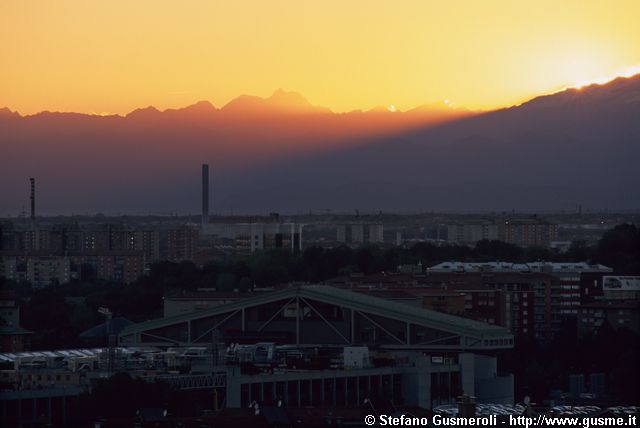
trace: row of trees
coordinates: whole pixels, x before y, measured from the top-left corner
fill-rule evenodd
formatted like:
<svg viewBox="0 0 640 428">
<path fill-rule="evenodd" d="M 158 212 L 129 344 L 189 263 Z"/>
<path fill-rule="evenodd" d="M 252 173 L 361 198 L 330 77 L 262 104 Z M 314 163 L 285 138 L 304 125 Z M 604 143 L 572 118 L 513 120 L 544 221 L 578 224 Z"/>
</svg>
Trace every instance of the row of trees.
<svg viewBox="0 0 640 428">
<path fill-rule="evenodd" d="M 138 281 L 143 285 L 168 289 L 194 289 L 204 287 L 215 287 L 220 290 L 246 290 L 254 286 L 267 287 L 291 281 L 301 281 L 316 282 L 356 272 L 367 274 L 384 271 L 395 271 L 399 265 L 423 263 L 426 267 L 447 260 L 480 261 L 497 260 L 515 262 L 543 260 L 552 261 L 589 261 L 613 267 L 617 274 L 640 274 L 640 230 L 634 225 L 621 225 L 605 233 L 598 244 L 590 246 L 583 243 L 576 243 L 565 253 L 557 253 L 545 248 L 533 247 L 524 249 L 501 241 L 479 241 L 474 248 L 463 246 L 440 246 L 429 243 L 418 243 L 409 248 L 399 247 L 383 248 L 376 246 L 363 246 L 355 249 L 345 246 L 332 248 L 310 247 L 300 253 L 293 253 L 287 250 L 274 250 L 261 252 L 227 262 L 209 264 L 200 269 L 191 263 L 160 263 L 152 269 L 151 275 Z"/>
</svg>

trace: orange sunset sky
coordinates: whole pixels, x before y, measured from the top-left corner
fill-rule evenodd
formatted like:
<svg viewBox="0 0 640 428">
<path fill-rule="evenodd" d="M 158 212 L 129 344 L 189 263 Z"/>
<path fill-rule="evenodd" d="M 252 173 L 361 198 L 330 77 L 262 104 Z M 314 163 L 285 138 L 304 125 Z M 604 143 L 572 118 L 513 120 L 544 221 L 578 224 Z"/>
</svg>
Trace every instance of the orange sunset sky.
<svg viewBox="0 0 640 428">
<path fill-rule="evenodd" d="M 300 92 L 312 102 L 339 111 L 395 105 L 399 110 L 449 100 L 453 105 L 474 109 L 488 109 L 521 102 L 538 94 L 609 77 L 640 72 L 640 1 L 441 1 L 305 0 L 164 1 L 160 0 L 52 1 L 0 0 L 0 104 L 24 114 L 50 110 L 124 114 L 140 106 L 153 105 L 159 108 L 180 107 L 206 98 L 219 107 L 240 94 L 268 95 L 280 87 Z"/>
</svg>

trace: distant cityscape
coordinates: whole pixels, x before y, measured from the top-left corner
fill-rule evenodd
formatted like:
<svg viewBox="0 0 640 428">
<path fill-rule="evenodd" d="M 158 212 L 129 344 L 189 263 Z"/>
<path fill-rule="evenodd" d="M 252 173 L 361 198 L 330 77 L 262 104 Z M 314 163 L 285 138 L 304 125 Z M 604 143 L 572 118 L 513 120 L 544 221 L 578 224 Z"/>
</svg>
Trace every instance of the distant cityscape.
<svg viewBox="0 0 640 428">
<path fill-rule="evenodd" d="M 208 165 L 202 165 L 202 213 L 199 222 L 183 217 L 39 217 L 36 212 L 36 182 L 31 178 L 31 216 L 0 222 L 0 273 L 4 286 L 0 297 L 2 409 L 3 419 L 22 426 L 63 425 L 83 419 L 77 406 L 91 404 L 92 391 L 108 379 L 167 386 L 172 393 L 191 397 L 191 406 L 174 407 L 172 419 L 186 425 L 204 417 L 221 426 L 238 418 L 225 413 L 251 405 L 257 416 L 261 407 L 269 427 L 280 418 L 290 420 L 296 407 L 335 408 L 327 417 L 360 422 L 361 402 L 398 411 L 462 412 L 469 396 L 479 412 L 519 414 L 520 394 L 535 392 L 504 361 L 522 353 L 522 343 L 537 343 L 539 355 L 570 336 L 578 343 L 605 340 L 603 334 L 637 338 L 640 333 L 640 272 L 576 257 L 602 245 L 603 239 L 618 224 L 634 224 L 637 213 L 584 213 L 471 215 L 436 213 L 410 215 L 378 214 L 331 214 L 240 216 L 210 216 Z M 39 293 L 59 293 L 71 308 L 86 308 L 93 290 L 121 293 L 126 301 L 140 288 L 157 286 L 141 303 L 160 308 L 148 313 L 135 308 L 121 314 L 102 297 L 89 320 L 104 319 L 67 341 L 76 347 L 42 349 L 43 335 L 31 329 L 38 316 L 27 312 Z M 572 414 L 556 406 L 570 404 L 627 413 L 638 410 L 614 405 L 636 403 L 606 367 L 562 370 L 561 388 L 539 390 L 544 404 L 558 414 Z M 270 272 L 282 257 L 302 262 L 298 277 Z M 321 265 L 339 254 L 336 268 L 313 279 L 312 259 L 319 256 Z M 153 408 L 137 409 L 138 424 L 151 417 L 169 423 L 169 415 Z M 153 281 L 167 280 L 157 269 L 180 271 L 176 284 L 159 288 Z M 267 273 L 262 281 L 253 266 L 265 256 Z M 117 426 L 107 418 L 95 426 Z M 152 320 L 139 319 L 144 312 L 157 316 Z M 370 262 L 377 256 L 389 261 Z"/>
<path fill-rule="evenodd" d="M 4 220 L 0 225 L 0 274 L 15 281 L 28 281 L 36 287 L 82 279 L 94 279 L 130 284 L 147 271 L 152 264 L 162 260 L 174 262 L 191 261 L 202 267 L 209 262 L 264 250 L 283 249 L 298 251 L 315 246 L 329 248 L 345 245 L 353 247 L 368 245 L 405 247 L 422 242 L 444 245 L 474 246 L 478 241 L 500 241 L 520 247 L 542 247 L 556 255 L 566 253 L 574 240 L 587 244 L 594 244 L 607 229 L 618 223 L 633 222 L 638 215 L 611 213 L 585 216 L 555 214 L 553 221 L 534 215 L 499 215 L 493 217 L 449 214 L 399 215 L 334 215 L 282 216 L 277 213 L 261 216 L 207 216 L 206 224 L 195 223 L 184 217 L 61 217 L 26 220 Z"/>
</svg>

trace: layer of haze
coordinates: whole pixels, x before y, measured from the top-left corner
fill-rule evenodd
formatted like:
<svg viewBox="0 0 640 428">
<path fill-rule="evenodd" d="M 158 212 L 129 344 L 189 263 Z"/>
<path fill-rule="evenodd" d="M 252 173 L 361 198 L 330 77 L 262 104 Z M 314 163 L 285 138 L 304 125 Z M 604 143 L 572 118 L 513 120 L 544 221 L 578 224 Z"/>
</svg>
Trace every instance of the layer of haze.
<svg viewBox="0 0 640 428">
<path fill-rule="evenodd" d="M 240 94 L 267 96 L 280 86 L 302 92 L 312 103 L 340 111 L 393 105 L 403 110 L 425 103 L 448 102 L 471 109 L 488 109 L 521 102 L 534 95 L 624 72 L 629 65 L 640 64 L 640 1 L 539 1 L 529 2 L 497 1 L 355 1 L 333 0 L 311 1 L 166 1 L 150 0 L 98 2 L 81 0 L 48 2 L 17 0 L 1 0 L 0 7 L 0 104 L 27 115 L 42 110 L 124 114 L 145 104 L 163 108 L 183 106 L 205 98 L 219 107 Z"/>
</svg>

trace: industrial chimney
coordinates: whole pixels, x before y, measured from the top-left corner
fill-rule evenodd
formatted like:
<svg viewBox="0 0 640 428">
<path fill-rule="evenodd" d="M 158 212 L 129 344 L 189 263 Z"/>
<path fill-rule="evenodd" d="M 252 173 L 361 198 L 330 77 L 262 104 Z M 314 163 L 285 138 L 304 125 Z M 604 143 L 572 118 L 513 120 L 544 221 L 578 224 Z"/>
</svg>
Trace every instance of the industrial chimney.
<svg viewBox="0 0 640 428">
<path fill-rule="evenodd" d="M 28 180 L 30 180 L 30 198 L 31 210 L 30 217 L 33 222 L 35 219 L 35 178 L 32 177 Z"/>
<path fill-rule="evenodd" d="M 206 226 L 209 222 L 209 168 L 208 164 L 203 164 L 202 167 L 202 227 Z"/>
</svg>

